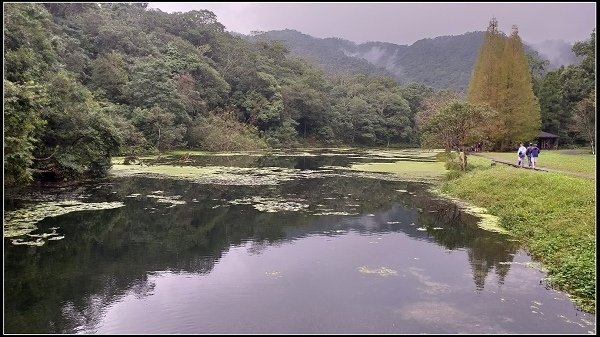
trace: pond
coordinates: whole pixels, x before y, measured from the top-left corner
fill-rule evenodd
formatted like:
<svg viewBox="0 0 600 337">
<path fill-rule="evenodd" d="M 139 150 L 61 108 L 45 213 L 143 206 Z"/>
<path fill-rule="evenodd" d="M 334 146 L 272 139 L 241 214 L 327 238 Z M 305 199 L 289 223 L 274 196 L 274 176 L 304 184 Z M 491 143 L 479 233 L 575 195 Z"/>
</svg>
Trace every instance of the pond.
<svg viewBox="0 0 600 337">
<path fill-rule="evenodd" d="M 5 333 L 196 334 L 223 333 L 444 333 L 533 333 L 596 333 L 595 316 L 578 311 L 565 294 L 548 288 L 544 281 L 545 275 L 516 241 L 506 234 L 481 229 L 480 218 L 430 191 L 431 183 L 443 174 L 432 152 L 343 149 L 296 152 L 204 154 L 195 152 L 143 159 L 142 165 L 121 165 L 117 158 L 110 178 L 75 186 L 47 186 L 5 196 L 4 231 L 4 329 Z M 406 168 L 395 174 L 373 172 L 392 162 Z"/>
</svg>

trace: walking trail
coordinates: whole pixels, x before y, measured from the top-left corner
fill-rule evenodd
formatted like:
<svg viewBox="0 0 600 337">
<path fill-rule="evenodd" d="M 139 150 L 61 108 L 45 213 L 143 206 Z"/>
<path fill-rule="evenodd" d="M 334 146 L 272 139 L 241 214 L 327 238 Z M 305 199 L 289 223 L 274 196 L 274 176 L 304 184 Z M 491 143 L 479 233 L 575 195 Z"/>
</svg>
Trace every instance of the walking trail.
<svg viewBox="0 0 600 337">
<path fill-rule="evenodd" d="M 549 172 L 560 173 L 580 177 L 588 179 L 595 179 L 596 176 L 559 170 L 546 168 L 542 167 L 535 167 L 535 171 Z M 518 168 L 519 166 L 512 162 L 506 161 L 508 160 L 493 157 L 492 153 L 487 153 L 484 155 L 481 153 L 477 153 L 471 152 L 470 155 L 479 156 L 491 160 L 496 163 L 499 163 L 512 166 Z M 527 169 L 531 169 L 524 165 L 523 168 Z"/>
</svg>

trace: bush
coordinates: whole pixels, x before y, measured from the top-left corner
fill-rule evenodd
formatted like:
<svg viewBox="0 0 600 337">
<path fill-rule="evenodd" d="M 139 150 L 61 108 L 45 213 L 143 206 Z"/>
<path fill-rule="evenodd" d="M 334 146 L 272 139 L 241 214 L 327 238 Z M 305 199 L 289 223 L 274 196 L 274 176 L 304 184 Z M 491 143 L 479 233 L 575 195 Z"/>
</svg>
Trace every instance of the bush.
<svg viewBox="0 0 600 337">
<path fill-rule="evenodd" d="M 224 112 L 222 113 L 212 113 L 206 117 L 201 117 L 197 119 L 192 127 L 188 131 L 188 142 L 190 146 L 199 148 L 210 151 L 256 150 L 269 147 L 264 140 L 260 138 L 259 132 L 255 127 L 239 122 L 232 112 Z"/>
</svg>

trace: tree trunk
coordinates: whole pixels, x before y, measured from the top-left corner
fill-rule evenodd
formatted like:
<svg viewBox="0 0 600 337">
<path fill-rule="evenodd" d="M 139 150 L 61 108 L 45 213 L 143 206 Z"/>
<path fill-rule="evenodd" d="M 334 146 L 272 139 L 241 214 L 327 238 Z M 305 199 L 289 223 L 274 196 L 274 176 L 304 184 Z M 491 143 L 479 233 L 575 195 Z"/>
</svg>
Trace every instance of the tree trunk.
<svg viewBox="0 0 600 337">
<path fill-rule="evenodd" d="M 459 149 L 460 150 L 459 154 L 459 158 L 461 169 L 462 171 L 466 171 L 467 167 L 467 156 L 465 148 L 464 147 Z"/>
<path fill-rule="evenodd" d="M 588 140 L 589 138 L 592 154 L 596 155 L 595 154 L 595 139 L 593 130 L 589 130 L 588 133 Z"/>
<path fill-rule="evenodd" d="M 159 152 L 160 154 L 160 145 L 161 131 L 159 126 L 158 129 L 158 136 L 157 145 L 156 145 Z"/>
</svg>

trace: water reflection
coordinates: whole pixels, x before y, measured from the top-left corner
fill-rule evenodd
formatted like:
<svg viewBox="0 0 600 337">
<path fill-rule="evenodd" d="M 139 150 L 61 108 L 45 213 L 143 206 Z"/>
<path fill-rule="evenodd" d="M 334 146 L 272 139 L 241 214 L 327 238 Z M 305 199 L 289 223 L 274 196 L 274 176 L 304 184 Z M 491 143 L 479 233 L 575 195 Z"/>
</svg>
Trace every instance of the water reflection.
<svg viewBox="0 0 600 337">
<path fill-rule="evenodd" d="M 166 272 L 178 274 L 209 275 L 225 254 L 237 247 L 248 247 L 247 254 L 259 256 L 270 249 L 313 237 L 340 237 L 353 233 L 363 236 L 378 236 L 392 234 L 431 244 L 427 250 L 466 250 L 476 290 L 483 290 L 489 273 L 493 270 L 501 287 L 511 265 L 502 262 L 511 261 L 519 246 L 505 235 L 485 231 L 475 226 L 476 218 L 461 212 L 455 205 L 432 197 L 423 184 L 350 177 L 333 176 L 324 178 L 292 180 L 275 186 L 232 186 L 199 184 L 169 179 L 131 178 L 115 178 L 104 184 L 77 188 L 77 192 L 90 202 L 123 201 L 127 206 L 117 209 L 77 212 L 46 219 L 39 223 L 39 233 L 56 226 L 66 239 L 37 247 L 12 246 L 5 238 L 5 331 L 9 333 L 55 333 L 96 332 L 109 306 L 132 294 L 137 301 L 154 295 L 156 275 Z M 230 202 L 248 196 L 301 198 L 309 205 L 305 210 L 292 212 L 260 212 L 251 205 L 237 205 Z M 300 162 L 295 157 L 247 157 L 250 166 L 261 160 L 263 165 L 287 165 L 308 170 L 323 165 L 338 165 L 344 160 L 332 157 L 307 157 Z M 151 195 L 175 196 L 186 203 L 175 204 L 162 203 L 151 197 Z M 314 215 L 330 209 L 357 215 Z M 423 270 L 410 268 L 411 276 L 423 278 Z M 397 289 L 407 295 L 411 289 Z M 388 254 L 398 254 L 391 247 Z M 436 283 L 427 278 L 422 282 Z"/>
</svg>

